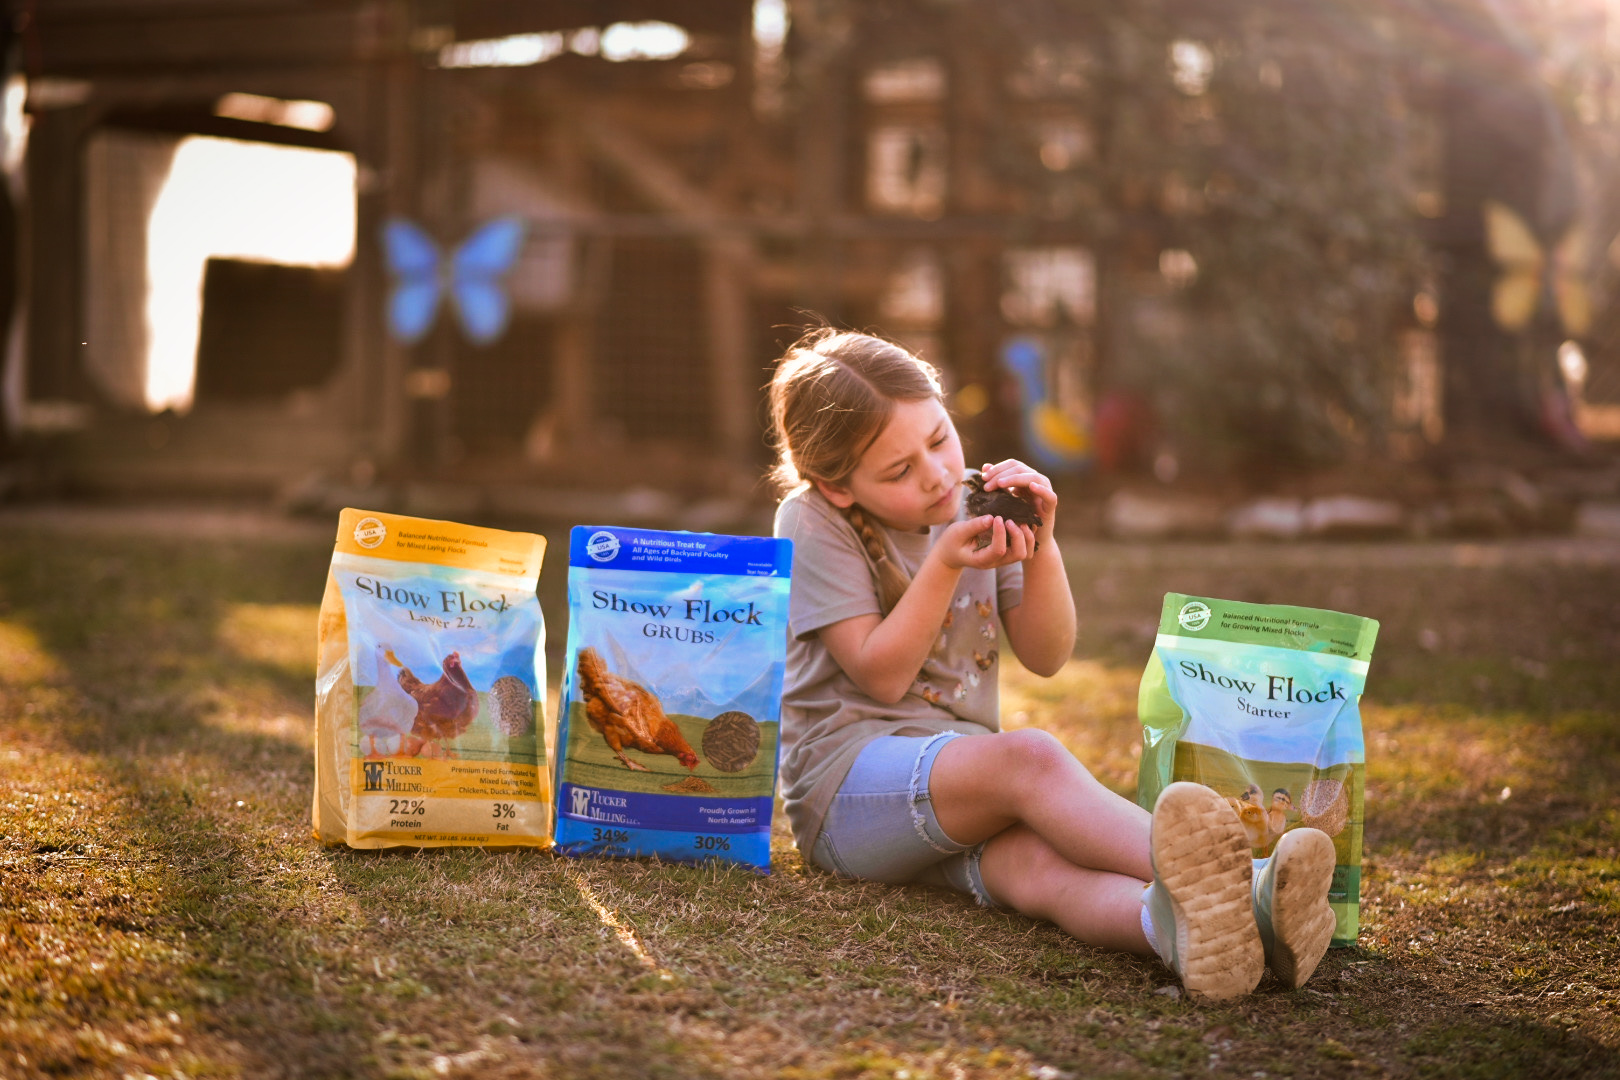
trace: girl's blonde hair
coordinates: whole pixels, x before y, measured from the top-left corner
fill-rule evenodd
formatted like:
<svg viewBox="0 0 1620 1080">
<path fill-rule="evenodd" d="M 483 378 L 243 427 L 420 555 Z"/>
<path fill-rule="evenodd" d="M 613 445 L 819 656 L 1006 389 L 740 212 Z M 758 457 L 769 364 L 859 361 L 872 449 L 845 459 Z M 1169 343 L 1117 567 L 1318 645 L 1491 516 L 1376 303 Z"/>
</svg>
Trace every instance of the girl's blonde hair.
<svg viewBox="0 0 1620 1080">
<path fill-rule="evenodd" d="M 839 484 L 845 482 L 886 425 L 896 403 L 944 398 L 936 369 L 894 343 L 870 335 L 822 327 L 804 334 L 779 360 L 768 391 L 773 443 L 779 459 L 771 475 L 783 491 L 795 490 L 817 480 Z M 842 511 L 856 531 L 871 564 L 883 612 L 891 611 L 909 584 L 909 578 L 890 554 L 879 524 L 855 503 Z"/>
</svg>

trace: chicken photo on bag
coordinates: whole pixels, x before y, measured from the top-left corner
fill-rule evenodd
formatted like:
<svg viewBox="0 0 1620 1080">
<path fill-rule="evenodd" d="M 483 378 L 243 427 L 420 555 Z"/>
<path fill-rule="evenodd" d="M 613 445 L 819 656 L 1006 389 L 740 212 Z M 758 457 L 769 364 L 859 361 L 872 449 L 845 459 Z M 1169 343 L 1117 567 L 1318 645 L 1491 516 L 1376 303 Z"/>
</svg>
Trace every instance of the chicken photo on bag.
<svg viewBox="0 0 1620 1080">
<path fill-rule="evenodd" d="M 412 756 L 456 757 L 455 750 L 445 745 L 464 733 L 479 713 L 480 699 L 461 664 L 459 653 L 453 652 L 444 658 L 441 677 L 431 684 L 425 683 L 403 664 L 397 677 L 400 688 L 417 703 L 418 711 L 409 736 L 402 747 L 402 753 Z"/>
<path fill-rule="evenodd" d="M 580 692 L 589 725 L 601 735 L 618 759 L 627 769 L 651 772 L 648 767 L 632 760 L 625 753 L 626 747 L 646 753 L 674 756 L 687 770 L 695 770 L 700 761 L 675 723 L 667 717 L 658 699 L 641 685 L 613 674 L 594 648 L 586 647 L 579 650 L 577 664 Z"/>
</svg>

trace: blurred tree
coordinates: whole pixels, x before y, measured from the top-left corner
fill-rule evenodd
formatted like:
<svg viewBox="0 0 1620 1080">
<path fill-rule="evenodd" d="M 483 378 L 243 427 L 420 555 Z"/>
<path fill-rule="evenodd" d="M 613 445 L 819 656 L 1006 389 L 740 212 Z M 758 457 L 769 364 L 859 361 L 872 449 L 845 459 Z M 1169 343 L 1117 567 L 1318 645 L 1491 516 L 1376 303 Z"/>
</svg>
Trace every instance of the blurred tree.
<svg viewBox="0 0 1620 1080">
<path fill-rule="evenodd" d="M 973 140 L 1003 197 L 999 205 L 969 178 L 953 173 L 946 214 L 1000 212 L 1026 219 L 1031 242 L 1042 243 L 1042 229 L 1083 241 L 1095 257 L 1097 296 L 1094 341 L 1096 396 L 1148 397 L 1160 413 L 1157 428 L 1208 464 L 1325 462 L 1376 436 L 1388 411 L 1398 328 L 1412 322 L 1411 300 L 1431 266 L 1413 206 L 1413 171 L 1426 148 L 1411 140 L 1403 68 L 1407 61 L 1395 21 L 1361 5 L 1263 0 L 992 0 L 949 5 L 913 0 L 858 4 L 818 0 L 795 4 L 795 33 L 826 28 L 820 40 L 800 44 L 799 56 L 825 58 L 834 39 L 861 57 L 900 57 L 933 47 L 918 22 L 948 13 L 952 39 L 972 41 L 973 58 L 956 57 L 951 94 L 991 97 L 953 110 L 952 141 Z M 960 120 L 985 117 L 985 132 L 963 131 Z M 826 86 L 826 63 L 806 75 Z"/>
<path fill-rule="evenodd" d="M 1469 456 L 1511 456 L 1527 444 L 1573 445 L 1579 438 L 1571 424 L 1556 359 L 1560 342 L 1585 333 L 1589 319 L 1556 296 L 1555 277 L 1561 269 L 1582 288 L 1586 266 L 1557 267 L 1557 258 L 1574 256 L 1578 208 L 1575 155 L 1550 53 L 1530 36 L 1551 29 L 1544 7 L 1539 20 L 1527 8 L 1490 0 L 1449 0 L 1432 6 L 1436 56 L 1443 57 L 1437 92 L 1445 131 L 1444 214 L 1437 224 L 1435 249 L 1443 255 L 1441 346 L 1446 359 L 1445 410 L 1449 442 Z"/>
<path fill-rule="evenodd" d="M 1428 262 L 1411 203 L 1413 188 L 1400 48 L 1389 25 L 1357 5 L 1132 0 L 1086 7 L 1095 25 L 1096 187 L 1101 197 L 1093 208 L 1102 259 L 1104 325 L 1099 378 L 1103 390 L 1150 388 L 1167 435 L 1209 464 L 1322 464 L 1377 432 L 1386 414 L 1397 330 Z M 1031 28 L 1079 6 L 1028 4 Z"/>
<path fill-rule="evenodd" d="M 11 415 L 20 402 L 12 400 L 10 347 L 12 323 L 18 308 L 20 255 L 19 216 L 8 178 L 0 171 L 0 462 L 14 456 L 19 449 L 18 433 L 10 429 L 16 418 Z M 0 86 L 8 85 L 19 64 L 17 33 L 10 19 L 0 19 Z M 0 152 L 10 156 L 16 152 L 12 142 L 18 137 L 15 132 L 0 133 Z"/>
<path fill-rule="evenodd" d="M 1559 427 L 1547 413 L 1558 344 L 1571 334 L 1547 291 L 1523 326 L 1503 326 L 1491 306 L 1505 267 L 1486 242 L 1484 204 L 1495 200 L 1522 220 L 1547 264 L 1576 219 L 1578 170 L 1613 176 L 1615 101 L 1606 24 L 1593 26 L 1592 5 L 1538 0 L 1403 0 L 1392 2 L 1257 0 L 878 0 L 798 0 L 794 32 L 816 35 L 797 55 L 815 59 L 813 100 L 825 102 L 839 66 L 939 51 L 940 26 L 972 49 L 951 51 L 952 142 L 972 145 L 1001 194 L 998 204 L 955 156 L 945 215 L 1003 213 L 1025 221 L 1033 243 L 1044 229 L 1090 248 L 1096 269 L 1094 400 L 1150 398 L 1158 413 L 1157 430 L 1208 465 L 1317 465 L 1385 447 L 1397 384 L 1411 381 L 1409 335 L 1439 333 L 1447 436 L 1471 450 L 1489 442 L 1547 440 Z M 1599 251 L 1615 230 L 1599 225 L 1590 231 Z M 858 162 L 859 145 L 846 139 L 845 154 Z"/>
</svg>

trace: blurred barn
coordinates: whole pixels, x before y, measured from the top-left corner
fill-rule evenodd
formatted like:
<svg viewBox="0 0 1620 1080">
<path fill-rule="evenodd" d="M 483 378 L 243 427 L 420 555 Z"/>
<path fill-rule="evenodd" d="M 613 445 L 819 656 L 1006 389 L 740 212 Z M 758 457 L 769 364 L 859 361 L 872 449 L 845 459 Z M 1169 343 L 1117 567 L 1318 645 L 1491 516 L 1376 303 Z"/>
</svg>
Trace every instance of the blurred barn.
<svg viewBox="0 0 1620 1080">
<path fill-rule="evenodd" d="M 1219 26 L 1190 7 L 1186 29 L 1125 26 L 1076 5 L 779 0 L 50 0 L 13 11 L 8 118 L 29 128 L 5 216 L 21 255 L 5 385 L 9 427 L 69 486 L 90 491 L 265 491 L 324 505 L 388 482 L 407 507 L 429 512 L 585 513 L 570 492 L 640 491 L 608 512 L 655 515 L 672 500 L 758 494 L 767 365 L 812 317 L 888 333 L 939 365 L 977 455 L 1029 454 L 1050 469 L 1176 467 L 1210 437 L 1282 457 L 1330 438 L 1406 455 L 1441 437 L 1443 302 L 1419 247 L 1401 246 L 1444 199 L 1432 72 L 1379 38 L 1308 26 L 1292 52 L 1236 17 Z M 384 256 L 384 224 L 404 220 L 435 242 L 447 269 L 485 223 L 511 216 L 526 228 L 516 261 L 497 281 L 511 312 L 493 341 L 473 341 L 454 312 L 455 273 L 443 272 L 432 326 L 413 342 L 388 328 L 401 277 Z M 1360 127 L 1316 135 L 1301 118 L 1349 103 Z M 1368 159 L 1370 147 L 1391 155 L 1372 182 L 1342 165 Z M 1360 104 L 1376 78 L 1390 106 L 1368 121 Z M 1290 131 L 1291 146 L 1246 144 L 1252 132 Z M 1585 385 L 1606 392 L 1609 367 L 1594 359 Z M 1336 197 L 1355 213 L 1327 219 L 1319 206 Z M 1320 75 L 1333 49 L 1347 74 Z"/>
<path fill-rule="evenodd" d="M 27 78 L 30 119 L 23 238 L 26 249 L 24 427 L 53 439 L 73 485 L 96 489 L 284 490 L 315 478 L 366 484 L 379 475 L 491 489 L 588 467 L 596 482 L 725 486 L 760 458 L 755 407 L 761 342 L 754 340 L 756 243 L 730 225 L 768 182 L 767 146 L 752 117 L 753 6 L 736 0 L 683 3 L 154 3 L 72 0 L 30 11 L 15 48 Z M 430 333 L 409 347 L 386 333 L 391 280 L 380 240 L 385 220 L 406 218 L 451 251 L 484 220 L 508 214 L 525 220 L 529 235 L 502 286 L 511 298 L 511 320 L 493 343 L 470 345 L 444 299 Z M 165 274 L 201 291 L 201 308 L 159 310 Z M 291 234 L 310 222 L 326 230 L 300 247 Z"/>
</svg>

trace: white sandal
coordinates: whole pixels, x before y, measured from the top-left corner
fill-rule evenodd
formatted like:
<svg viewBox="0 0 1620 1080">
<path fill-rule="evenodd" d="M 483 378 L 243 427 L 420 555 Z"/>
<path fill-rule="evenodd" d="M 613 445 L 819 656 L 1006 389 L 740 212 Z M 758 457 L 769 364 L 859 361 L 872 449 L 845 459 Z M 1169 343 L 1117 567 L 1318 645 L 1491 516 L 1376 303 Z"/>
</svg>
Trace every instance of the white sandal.
<svg viewBox="0 0 1620 1080">
<path fill-rule="evenodd" d="M 1337 859 L 1332 839 L 1319 829 L 1299 827 L 1287 831 L 1279 840 L 1271 857 L 1254 876 L 1253 900 L 1254 918 L 1263 944 L 1266 961 L 1275 976 L 1291 990 L 1300 987 L 1309 979 L 1328 948 L 1338 921 L 1327 899 Z"/>
</svg>

